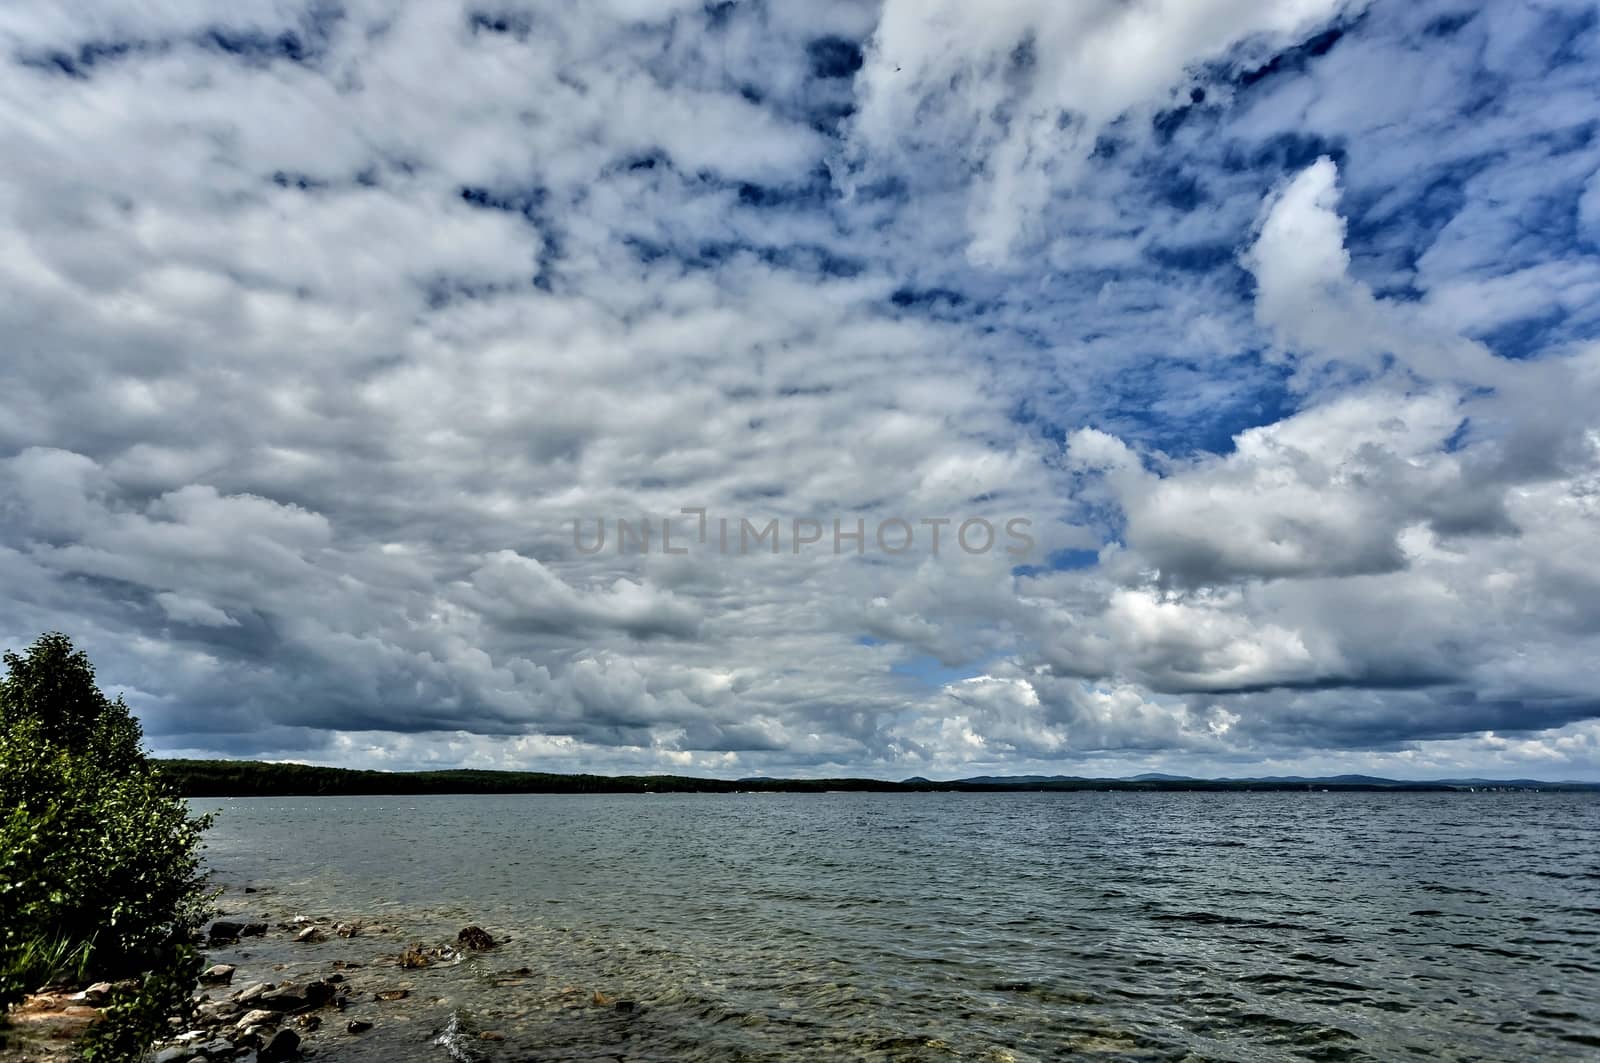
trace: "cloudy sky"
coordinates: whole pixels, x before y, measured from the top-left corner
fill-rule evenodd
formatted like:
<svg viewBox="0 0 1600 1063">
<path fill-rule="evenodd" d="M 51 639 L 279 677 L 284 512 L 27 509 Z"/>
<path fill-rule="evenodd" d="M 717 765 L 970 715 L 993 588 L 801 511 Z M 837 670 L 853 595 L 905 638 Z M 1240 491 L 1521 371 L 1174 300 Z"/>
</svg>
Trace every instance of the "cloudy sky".
<svg viewBox="0 0 1600 1063">
<path fill-rule="evenodd" d="M 1600 779 L 1600 18 L 1578 0 L 885 0 L 594 0 L 590 3 L 144 0 L 0 6 L 0 643 L 17 648 L 47 628 L 69 632 L 140 714 L 155 751 L 398 768 L 435 765 L 742 775 L 1365 771 L 1420 779 L 1466 773 Z M 673 551 L 615 548 L 615 522 L 672 517 Z M 722 548 L 722 520 L 779 521 L 780 550 Z M 951 545 L 964 520 L 1000 529 L 992 550 Z M 823 539 L 794 549 L 795 521 Z"/>
</svg>

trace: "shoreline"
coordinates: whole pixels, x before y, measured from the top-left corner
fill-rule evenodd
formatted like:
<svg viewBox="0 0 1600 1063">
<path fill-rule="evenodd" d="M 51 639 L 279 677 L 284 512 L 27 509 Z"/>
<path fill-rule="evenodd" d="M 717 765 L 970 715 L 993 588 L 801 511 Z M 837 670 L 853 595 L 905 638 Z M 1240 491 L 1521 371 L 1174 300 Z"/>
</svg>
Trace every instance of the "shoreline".
<svg viewBox="0 0 1600 1063">
<path fill-rule="evenodd" d="M 413 1043 L 431 1041 L 459 1061 L 477 1058 L 466 1042 L 498 1043 L 507 1037 L 495 1029 L 467 1029 L 457 1010 L 442 1021 L 418 1028 L 417 1004 L 440 1005 L 443 987 L 429 984 L 429 971 L 448 970 L 473 960 L 491 970 L 498 950 L 510 941 L 473 924 L 463 926 L 452 941 L 429 941 L 401 921 L 287 913 L 296 906 L 294 895 L 268 886 L 226 890 L 200 944 L 205 966 L 191 995 L 192 1011 L 168 1019 L 172 1034 L 153 1043 L 145 1057 L 151 1063 L 217 1063 L 228 1060 L 275 1063 L 307 1057 L 341 1059 L 362 1041 L 400 1034 Z M 78 1042 L 98 1018 L 111 986 L 101 983 L 85 987 L 51 987 L 32 993 L 9 1012 L 0 1063 L 67 1063 L 80 1059 Z M 632 1001 L 612 999 L 601 991 L 565 987 L 560 993 L 574 1007 L 602 1007 L 621 1012 L 634 1010 Z M 535 974 L 529 967 L 490 971 L 490 986 L 522 986 Z"/>
<path fill-rule="evenodd" d="M 1208 779 L 1167 776 L 1096 778 L 1065 776 L 980 776 L 958 780 L 835 778 L 799 779 L 767 778 L 724 779 L 671 775 L 607 775 L 464 769 L 392 772 L 264 762 L 168 759 L 155 761 L 184 798 L 220 798 L 310 796 L 384 796 L 549 794 L 554 795 L 651 794 L 1008 793 L 1105 792 L 1128 793 L 1399 793 L 1466 794 L 1490 792 L 1600 793 L 1600 782 L 1505 779 L 1398 780 L 1354 775 L 1241 779 Z"/>
</svg>

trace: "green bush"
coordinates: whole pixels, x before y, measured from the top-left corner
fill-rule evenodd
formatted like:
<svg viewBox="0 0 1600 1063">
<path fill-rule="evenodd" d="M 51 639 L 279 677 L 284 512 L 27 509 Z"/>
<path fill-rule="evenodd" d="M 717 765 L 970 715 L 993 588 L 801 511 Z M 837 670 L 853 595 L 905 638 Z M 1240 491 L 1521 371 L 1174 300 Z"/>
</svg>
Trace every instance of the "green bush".
<svg viewBox="0 0 1600 1063">
<path fill-rule="evenodd" d="M 43 983 L 92 978 L 126 982 L 91 1033 L 87 1054 L 97 1059 L 132 1059 L 160 1030 L 164 1017 L 187 1000 L 200 958 L 190 942 L 208 914 L 209 897 L 199 857 L 200 839 L 209 818 L 192 816 L 141 749 L 142 731 L 121 698 L 109 699 L 97 688 L 88 658 L 63 635 L 47 633 L 22 654 L 5 653 L 6 676 L 0 680 L 0 870 L 0 1010 Z"/>
</svg>

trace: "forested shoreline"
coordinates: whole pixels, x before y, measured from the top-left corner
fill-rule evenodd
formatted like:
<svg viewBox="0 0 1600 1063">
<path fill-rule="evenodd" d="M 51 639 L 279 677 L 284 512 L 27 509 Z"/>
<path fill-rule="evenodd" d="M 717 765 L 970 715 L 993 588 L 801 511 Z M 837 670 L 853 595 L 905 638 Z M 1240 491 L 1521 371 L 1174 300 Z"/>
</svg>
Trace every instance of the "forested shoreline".
<svg viewBox="0 0 1600 1063">
<path fill-rule="evenodd" d="M 440 794 L 512 794 L 789 793 L 874 792 L 878 793 L 1092 791 L 1141 792 L 1450 792 L 1488 788 L 1518 790 L 1596 790 L 1600 785 L 1547 783 L 1519 780 L 1472 787 L 1466 784 L 1371 780 L 1257 780 L 1034 778 L 937 781 L 918 779 L 895 781 L 855 778 L 809 779 L 762 778 L 731 780 L 670 775 L 616 776 L 480 770 L 390 772 L 238 760 L 165 759 L 156 762 L 178 792 L 188 797 L 310 796 L 398 796 Z"/>
</svg>

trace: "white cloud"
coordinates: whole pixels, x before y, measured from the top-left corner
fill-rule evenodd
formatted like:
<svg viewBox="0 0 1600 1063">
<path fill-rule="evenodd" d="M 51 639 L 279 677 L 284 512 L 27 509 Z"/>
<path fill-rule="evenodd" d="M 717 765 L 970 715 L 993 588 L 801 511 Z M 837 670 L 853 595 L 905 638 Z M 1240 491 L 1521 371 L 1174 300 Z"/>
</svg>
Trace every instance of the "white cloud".
<svg viewBox="0 0 1600 1063">
<path fill-rule="evenodd" d="M 940 164 L 974 173 L 968 219 L 972 234 L 969 254 L 979 264 L 1006 265 L 1019 241 L 1038 241 L 1048 199 L 1074 191 L 1098 136 L 1111 122 L 1131 113 L 1139 116 L 1180 99 L 1196 67 L 1248 41 L 1264 54 L 1310 34 L 1342 12 L 1361 6 L 1341 0 L 1176 0 L 1130 5 L 1107 0 L 1073 4 L 1021 0 L 975 5 L 954 0 L 888 0 L 858 82 L 862 106 L 853 128 L 858 141 L 870 154 L 906 154 L 912 166 L 920 156 L 956 154 Z"/>
</svg>

